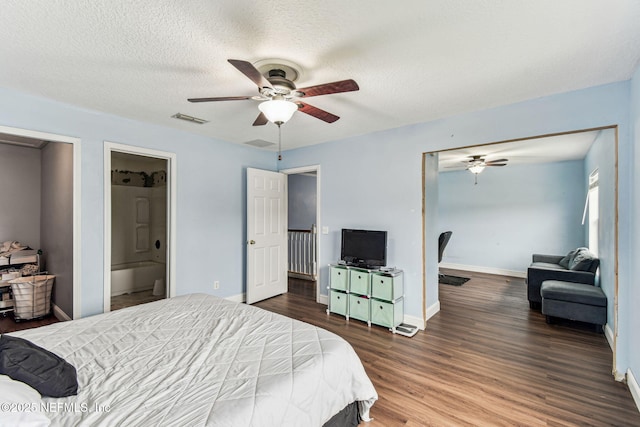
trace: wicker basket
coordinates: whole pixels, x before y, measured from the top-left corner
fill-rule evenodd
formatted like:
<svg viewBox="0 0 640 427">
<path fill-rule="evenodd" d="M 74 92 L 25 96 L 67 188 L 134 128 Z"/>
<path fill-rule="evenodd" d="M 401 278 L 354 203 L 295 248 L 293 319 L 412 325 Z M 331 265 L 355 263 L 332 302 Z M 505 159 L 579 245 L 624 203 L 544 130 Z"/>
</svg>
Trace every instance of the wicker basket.
<svg viewBox="0 0 640 427">
<path fill-rule="evenodd" d="M 55 275 L 38 275 L 34 276 L 29 276 L 16 279 L 9 281 L 11 285 L 12 289 L 14 304 L 14 316 L 15 320 L 27 320 L 47 316 L 51 311 L 51 296 Z"/>
</svg>

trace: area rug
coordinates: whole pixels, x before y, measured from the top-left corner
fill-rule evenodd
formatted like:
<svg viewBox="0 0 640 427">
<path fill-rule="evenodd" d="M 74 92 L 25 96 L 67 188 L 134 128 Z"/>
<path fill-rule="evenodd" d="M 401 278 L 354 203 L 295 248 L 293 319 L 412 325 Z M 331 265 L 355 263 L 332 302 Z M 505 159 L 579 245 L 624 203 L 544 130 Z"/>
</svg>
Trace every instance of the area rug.
<svg viewBox="0 0 640 427">
<path fill-rule="evenodd" d="M 470 280 L 470 278 L 461 277 L 448 275 L 439 275 L 439 283 L 442 284 L 457 286 L 460 286 Z"/>
</svg>

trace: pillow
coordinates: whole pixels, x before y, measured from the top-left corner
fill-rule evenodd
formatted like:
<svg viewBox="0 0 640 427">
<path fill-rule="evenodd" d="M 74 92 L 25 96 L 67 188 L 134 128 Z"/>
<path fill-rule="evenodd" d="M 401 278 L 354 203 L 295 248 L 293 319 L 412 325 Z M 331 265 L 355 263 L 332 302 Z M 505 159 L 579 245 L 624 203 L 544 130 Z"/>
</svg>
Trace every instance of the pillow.
<svg viewBox="0 0 640 427">
<path fill-rule="evenodd" d="M 594 255 L 587 250 L 579 250 L 569 265 L 569 269 L 575 271 L 589 271 L 591 267 L 592 263 L 594 259 Z"/>
<path fill-rule="evenodd" d="M 559 265 L 567 269 L 569 269 L 569 265 L 574 257 L 578 250 L 579 249 L 575 249 L 571 251 L 558 262 Z"/>
<path fill-rule="evenodd" d="M 50 420 L 40 410 L 42 402 L 40 394 L 35 390 L 22 382 L 16 381 L 5 375 L 0 375 L 0 394 L 2 402 L 2 408 L 0 408 L 0 427 L 11 426 L 45 427 L 50 425 Z"/>
<path fill-rule="evenodd" d="M 42 396 L 57 397 L 64 397 L 77 394 L 78 385 L 76 371 L 74 367 L 58 356 L 24 339 L 3 334 L 0 338 L 0 374 L 7 375 L 15 380 L 24 382 L 39 392 Z"/>
</svg>

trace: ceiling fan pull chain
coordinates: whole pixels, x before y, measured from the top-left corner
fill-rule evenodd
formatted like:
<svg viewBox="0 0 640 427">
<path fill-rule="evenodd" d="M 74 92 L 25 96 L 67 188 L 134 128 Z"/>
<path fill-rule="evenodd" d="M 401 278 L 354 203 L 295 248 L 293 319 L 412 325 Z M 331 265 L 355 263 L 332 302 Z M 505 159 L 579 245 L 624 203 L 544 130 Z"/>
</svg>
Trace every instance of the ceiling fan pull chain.
<svg viewBox="0 0 640 427">
<path fill-rule="evenodd" d="M 278 128 L 278 161 L 280 161 L 282 160 L 281 149 L 281 124 L 277 124 Z"/>
</svg>

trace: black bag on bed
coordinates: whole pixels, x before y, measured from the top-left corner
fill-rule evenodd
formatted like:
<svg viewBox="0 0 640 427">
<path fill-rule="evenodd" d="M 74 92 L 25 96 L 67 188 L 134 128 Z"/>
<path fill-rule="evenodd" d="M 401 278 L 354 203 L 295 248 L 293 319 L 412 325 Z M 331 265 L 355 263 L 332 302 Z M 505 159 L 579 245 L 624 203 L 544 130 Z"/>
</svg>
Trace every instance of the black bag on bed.
<svg viewBox="0 0 640 427">
<path fill-rule="evenodd" d="M 22 338 L 3 335 L 0 338 L 0 373 L 27 384 L 39 392 L 42 396 L 55 397 L 65 397 L 77 394 L 78 387 L 76 370 L 73 366 L 58 356 Z"/>
</svg>

